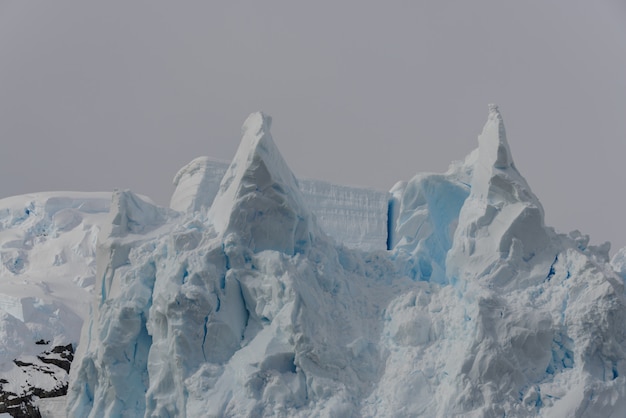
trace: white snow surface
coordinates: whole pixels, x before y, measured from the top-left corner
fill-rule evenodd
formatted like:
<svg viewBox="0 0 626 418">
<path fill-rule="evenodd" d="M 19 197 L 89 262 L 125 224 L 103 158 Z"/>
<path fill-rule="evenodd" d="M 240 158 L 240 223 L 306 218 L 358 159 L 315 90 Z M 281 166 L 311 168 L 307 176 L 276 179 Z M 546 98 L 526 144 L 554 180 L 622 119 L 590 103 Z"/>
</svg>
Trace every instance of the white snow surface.
<svg viewBox="0 0 626 418">
<path fill-rule="evenodd" d="M 0 200 L 0 377 L 2 390 L 21 396 L 30 394 L 34 388 L 47 392 L 57 389 L 69 380 L 65 370 L 40 360 L 37 356 L 54 347 L 78 343 L 83 320 L 88 316 L 95 275 L 95 243 L 100 227 L 108 212 L 111 198 L 111 193 L 50 192 L 11 197 Z M 14 359 L 29 366 L 19 366 Z"/>
<path fill-rule="evenodd" d="M 0 370 L 18 354 L 37 354 L 41 347 L 32 346 L 33 342 L 42 339 L 57 345 L 77 343 L 82 319 L 88 316 L 91 291 L 95 282 L 95 243 L 100 227 L 109 210 L 111 193 L 48 192 L 0 199 L 0 317 L 0 325 Z"/>
<path fill-rule="evenodd" d="M 49 263 L 49 301 L 85 319 L 70 378 L 66 412 L 72 417 L 312 417 L 622 417 L 626 408 L 626 308 L 624 296 L 626 248 L 609 261 L 608 245 L 590 246 L 588 237 L 576 231 L 565 236 L 544 225 L 543 208 L 514 164 L 499 110 L 492 105 L 476 150 L 442 174 L 421 174 L 398 184 L 387 194 L 295 179 L 272 139 L 270 117 L 258 112 L 245 121 L 240 149 L 220 181 L 211 159 L 196 159 L 178 173 L 171 208 L 162 208 L 129 191 L 115 191 L 107 214 L 108 203 L 89 213 L 75 195 L 55 210 L 39 210 L 41 220 L 71 208 L 79 215 L 63 215 L 43 237 L 30 244 L 39 221 L 29 221 L 23 207 L 45 207 L 51 195 L 0 201 L 3 295 L 0 331 L 7 335 L 28 335 L 30 312 L 46 312 L 28 297 L 42 298 L 42 293 L 4 289 L 4 281 L 33 278 L 36 263 Z M 67 300 L 67 295 L 84 295 L 93 287 L 91 313 Z M 65 260 L 65 266 L 82 258 L 88 261 L 81 267 L 77 261 L 64 277 L 54 260 Z M 71 279 L 86 264 L 85 281 Z M 339 238 L 355 237 L 349 245 Z M 8 346 L 5 359 L 15 355 Z M 57 258 L 58 248 L 69 249 Z M 77 242 L 87 242 L 80 253 Z"/>
</svg>

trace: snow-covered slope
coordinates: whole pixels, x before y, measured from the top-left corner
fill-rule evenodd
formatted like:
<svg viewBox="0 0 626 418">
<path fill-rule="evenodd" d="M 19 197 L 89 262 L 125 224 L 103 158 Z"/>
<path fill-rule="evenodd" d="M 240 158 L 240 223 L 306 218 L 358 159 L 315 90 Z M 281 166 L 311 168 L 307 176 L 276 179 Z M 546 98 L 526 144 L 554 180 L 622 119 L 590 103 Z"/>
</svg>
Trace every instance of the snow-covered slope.
<svg viewBox="0 0 626 418">
<path fill-rule="evenodd" d="M 78 342 L 83 319 L 88 317 L 91 294 L 95 280 L 95 244 L 99 229 L 109 210 L 111 193 L 93 193 L 59 192 L 18 196 L 0 200 L 0 411 L 34 413 L 30 408 L 33 397 L 58 396 L 66 392 L 73 347 Z"/>
<path fill-rule="evenodd" d="M 622 416 L 626 406 L 625 302 L 623 280 L 623 251 L 609 264 L 607 246 L 588 247 L 588 238 L 577 232 L 565 237 L 544 225 L 542 207 L 515 167 L 498 108 L 492 105 L 477 150 L 442 174 L 422 174 L 391 189 L 387 211 L 375 221 L 387 220 L 385 239 L 391 250 L 352 250 L 327 236 L 299 184 L 276 148 L 270 133 L 271 118 L 259 113 L 251 115 L 244 125 L 242 143 L 213 198 L 207 200 L 202 180 L 208 171 L 194 171 L 199 177 L 185 180 L 205 210 L 189 210 L 196 198 L 190 193 L 176 211 L 160 208 L 129 192 L 116 192 L 107 226 L 102 227 L 97 248 L 97 294 L 73 364 L 68 399 L 68 415 L 77 417 L 158 416 L 445 417 L 452 416 L 573 417 Z"/>
</svg>

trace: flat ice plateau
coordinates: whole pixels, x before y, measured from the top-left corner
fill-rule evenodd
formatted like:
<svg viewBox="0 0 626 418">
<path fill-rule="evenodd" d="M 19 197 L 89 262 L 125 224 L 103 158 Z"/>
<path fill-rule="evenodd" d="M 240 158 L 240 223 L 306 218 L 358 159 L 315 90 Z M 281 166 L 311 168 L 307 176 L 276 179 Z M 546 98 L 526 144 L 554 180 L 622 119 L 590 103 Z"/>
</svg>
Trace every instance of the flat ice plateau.
<svg viewBox="0 0 626 418">
<path fill-rule="evenodd" d="M 271 117 L 255 112 L 243 123 L 241 144 L 231 164 L 200 157 L 181 169 L 174 179 L 176 189 L 167 209 L 127 190 L 107 194 L 51 193 L 0 199 L 0 385 L 10 399 L 21 396 L 25 404 L 36 405 L 39 387 L 67 389 L 67 415 L 80 417 L 626 417 L 626 302 L 624 291 L 626 248 L 609 260 L 608 245 L 594 246 L 578 230 L 564 235 L 545 225 L 543 208 L 514 164 L 500 113 L 492 104 L 476 150 L 442 174 L 420 174 L 385 193 L 295 178 L 271 137 Z M 70 373 L 23 372 L 25 363 L 51 365 L 43 351 L 69 346 L 76 349 Z"/>
</svg>

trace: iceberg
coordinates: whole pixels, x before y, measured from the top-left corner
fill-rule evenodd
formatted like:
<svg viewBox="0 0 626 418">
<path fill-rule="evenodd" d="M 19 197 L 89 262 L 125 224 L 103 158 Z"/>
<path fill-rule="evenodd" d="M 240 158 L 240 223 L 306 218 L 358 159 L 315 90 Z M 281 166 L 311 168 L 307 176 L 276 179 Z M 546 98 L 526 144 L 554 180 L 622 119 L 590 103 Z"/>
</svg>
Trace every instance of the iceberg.
<svg viewBox="0 0 626 418">
<path fill-rule="evenodd" d="M 90 197 L 51 195 L 33 200 L 0 201 L 2 280 L 33 278 L 41 262 L 57 275 L 35 293 L 0 290 L 0 334 L 33 347 L 35 324 L 47 323 L 65 324 L 47 337 L 75 348 L 67 389 L 67 414 L 71 417 L 199 416 L 216 417 L 445 417 L 449 416 L 572 417 L 620 416 L 626 408 L 626 302 L 624 292 L 626 249 L 619 250 L 610 261 L 607 245 L 589 246 L 589 237 L 577 231 L 564 235 L 545 225 L 543 207 L 515 165 L 500 111 L 490 104 L 487 121 L 478 139 L 478 148 L 443 174 L 422 173 L 383 192 L 296 178 L 273 140 L 270 116 L 255 112 L 244 122 L 241 144 L 230 164 L 200 157 L 178 171 L 169 208 L 160 207 L 145 197 L 119 190 L 105 196 L 106 202 Z M 91 304 L 76 308 L 61 296 L 60 289 L 71 289 Z M 68 286 L 61 273 L 80 272 L 80 259 L 90 267 Z M 59 316 L 66 309 L 76 314 L 78 321 Z M 43 358 L 65 355 L 48 348 Z M 20 353 L 5 351 L 7 362 Z M 14 365 L 30 362 L 20 357 Z"/>
</svg>

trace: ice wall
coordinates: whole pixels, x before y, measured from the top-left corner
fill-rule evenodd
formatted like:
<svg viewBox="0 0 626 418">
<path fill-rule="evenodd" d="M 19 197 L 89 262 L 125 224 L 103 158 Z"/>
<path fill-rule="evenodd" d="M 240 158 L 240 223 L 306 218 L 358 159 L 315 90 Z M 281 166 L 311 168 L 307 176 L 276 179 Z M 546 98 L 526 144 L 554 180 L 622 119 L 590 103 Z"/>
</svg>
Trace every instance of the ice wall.
<svg viewBox="0 0 626 418">
<path fill-rule="evenodd" d="M 315 180 L 301 179 L 299 183 L 305 202 L 316 216 L 318 223 L 326 233 L 338 242 L 343 244 L 350 248 L 356 248 L 369 251 L 387 249 L 388 222 L 387 222 L 389 198 L 389 193 L 334 184 Z"/>
</svg>

